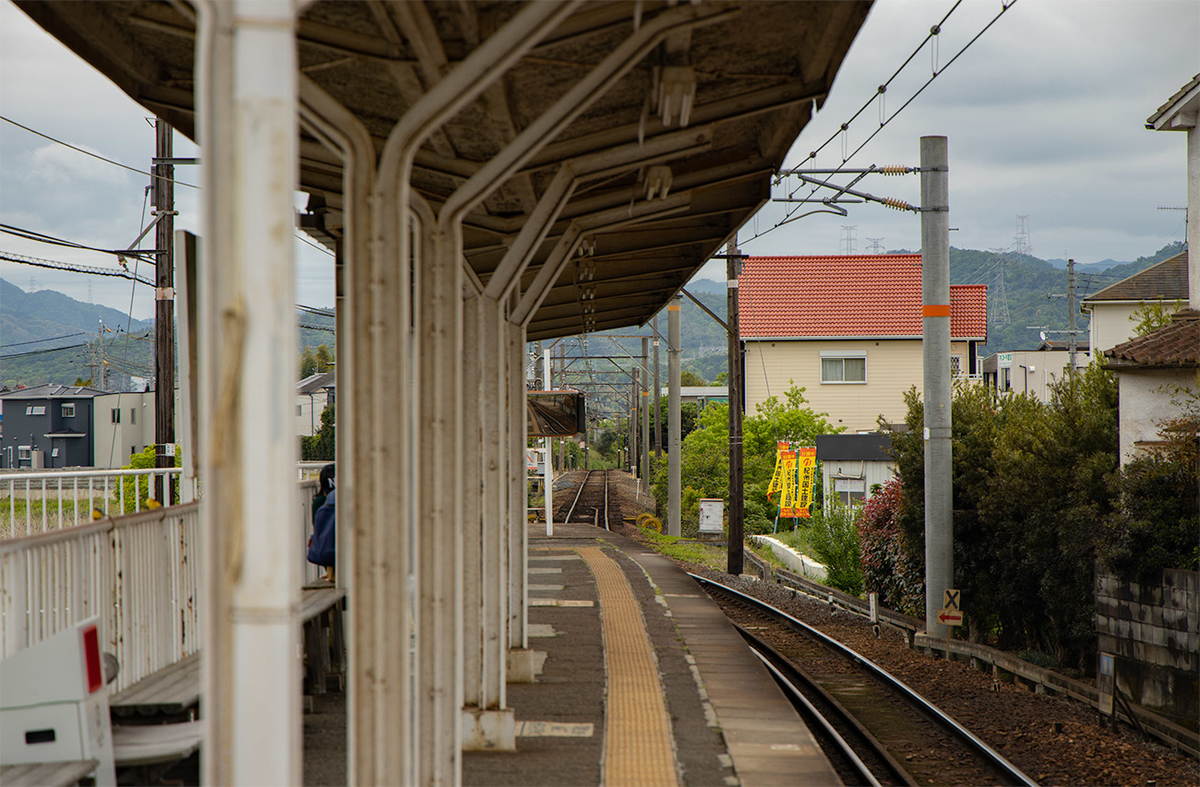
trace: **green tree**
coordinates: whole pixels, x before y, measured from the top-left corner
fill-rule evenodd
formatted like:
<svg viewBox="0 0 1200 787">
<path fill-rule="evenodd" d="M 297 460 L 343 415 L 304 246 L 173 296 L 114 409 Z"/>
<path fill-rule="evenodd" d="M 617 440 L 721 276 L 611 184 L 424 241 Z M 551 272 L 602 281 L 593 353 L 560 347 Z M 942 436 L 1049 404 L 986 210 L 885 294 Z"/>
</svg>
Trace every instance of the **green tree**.
<svg viewBox="0 0 1200 787">
<path fill-rule="evenodd" d="M 315 353 L 312 348 L 307 346 L 303 348 L 299 365 L 299 379 L 304 379 L 316 373 L 317 366 Z"/>
<path fill-rule="evenodd" d="M 332 349 L 327 344 L 319 344 L 314 353 L 315 373 L 326 373 L 332 370 L 334 365 L 334 354 Z"/>
<path fill-rule="evenodd" d="M 334 461 L 336 456 L 335 415 L 335 409 L 336 405 L 331 403 L 321 412 L 321 426 L 313 436 L 302 438 L 301 452 L 303 461 Z"/>
<path fill-rule="evenodd" d="M 1130 315 L 1129 320 L 1135 323 L 1135 335 L 1144 336 L 1157 329 L 1165 327 L 1171 323 L 1172 315 L 1184 306 L 1179 300 L 1164 304 L 1163 298 L 1159 297 L 1156 301 L 1146 302 L 1140 306 Z"/>
<path fill-rule="evenodd" d="M 702 377 L 694 371 L 687 369 L 681 369 L 680 376 L 680 383 L 681 387 L 699 387 L 708 386 L 708 382 Z"/>
</svg>

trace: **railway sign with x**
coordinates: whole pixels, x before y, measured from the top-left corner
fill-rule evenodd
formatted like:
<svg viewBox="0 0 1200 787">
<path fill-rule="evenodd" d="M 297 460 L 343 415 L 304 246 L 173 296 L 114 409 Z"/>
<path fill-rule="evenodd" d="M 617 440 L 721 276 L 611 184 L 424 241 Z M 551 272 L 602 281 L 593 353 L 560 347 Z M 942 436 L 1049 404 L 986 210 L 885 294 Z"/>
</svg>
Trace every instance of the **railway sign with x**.
<svg viewBox="0 0 1200 787">
<path fill-rule="evenodd" d="M 957 589 L 946 589 L 944 592 L 944 600 L 943 607 L 944 609 L 957 611 L 961 610 L 961 592 Z"/>
</svg>

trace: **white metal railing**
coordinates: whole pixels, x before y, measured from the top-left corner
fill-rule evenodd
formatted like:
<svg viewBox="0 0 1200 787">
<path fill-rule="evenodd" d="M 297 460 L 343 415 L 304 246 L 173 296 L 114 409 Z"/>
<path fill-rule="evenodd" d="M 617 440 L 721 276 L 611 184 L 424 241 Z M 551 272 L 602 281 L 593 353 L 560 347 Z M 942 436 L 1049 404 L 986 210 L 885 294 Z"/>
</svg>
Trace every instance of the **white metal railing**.
<svg viewBox="0 0 1200 787">
<path fill-rule="evenodd" d="M 172 478 L 177 487 L 181 468 L 151 468 L 141 469 L 61 471 L 28 473 L 24 472 L 0 474 L 0 540 L 90 523 L 97 517 L 109 517 L 147 509 L 146 499 L 156 496 L 160 478 Z"/>
<path fill-rule="evenodd" d="M 199 583 L 200 553 L 199 503 L 192 503 L 149 510 L 83 525 L 0 541 L 0 654 L 8 656 L 94 615 L 102 620 L 103 649 L 116 655 L 121 667 L 113 691 L 118 691 L 202 648 Z M 305 546 L 312 531 L 312 502 L 316 481 L 298 483 L 297 535 Z M 318 580 L 323 570 L 304 561 L 304 584 Z"/>
<path fill-rule="evenodd" d="M 89 617 L 98 615 L 102 622 L 103 649 L 116 655 L 121 667 L 114 690 L 120 690 L 201 648 L 198 585 L 200 552 L 198 503 L 151 510 L 80 526 L 0 542 L 0 631 L 4 656 L 34 644 Z"/>
</svg>

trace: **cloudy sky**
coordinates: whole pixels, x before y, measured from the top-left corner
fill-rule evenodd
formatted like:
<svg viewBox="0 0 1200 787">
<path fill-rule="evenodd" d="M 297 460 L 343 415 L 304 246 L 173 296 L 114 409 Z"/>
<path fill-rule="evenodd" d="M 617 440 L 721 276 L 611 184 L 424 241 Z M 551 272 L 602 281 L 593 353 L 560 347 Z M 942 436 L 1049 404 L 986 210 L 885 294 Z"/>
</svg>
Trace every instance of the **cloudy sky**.
<svg viewBox="0 0 1200 787">
<path fill-rule="evenodd" d="M 980 249 L 1012 248 L 1018 216 L 1023 216 L 1034 255 L 1045 258 L 1072 257 L 1081 262 L 1134 259 L 1184 236 L 1183 211 L 1159 211 L 1158 207 L 1185 204 L 1184 134 L 1145 131 L 1145 119 L 1200 69 L 1200 1 L 1182 0 L 1019 0 L 951 66 L 945 64 L 1001 10 L 999 1 L 966 0 L 946 19 L 935 48 L 927 44 L 889 87 L 882 108 L 876 101 L 818 154 L 817 167 L 835 167 L 919 89 L 935 67 L 943 73 L 846 166 L 918 164 L 921 135 L 945 135 L 949 138 L 952 245 Z M 7 0 L 0 0 L 0 115 L 54 137 L 138 169 L 148 168 L 155 136 L 143 109 L 32 23 Z M 102 248 L 126 248 L 150 216 L 143 204 L 148 177 L 122 170 L 0 121 L 0 222 Z M 788 165 L 800 165 L 871 97 L 954 4 L 952 0 L 879 0 L 840 70 L 832 95 L 795 144 Z M 742 248 L 750 254 L 837 254 L 850 226 L 860 253 L 876 239 L 884 249 L 918 248 L 919 218 L 874 205 L 851 205 L 849 217 L 816 214 L 771 231 L 793 205 L 768 204 L 741 232 Z M 58 272 L 0 261 L 0 276 L 22 288 L 54 288 L 81 300 L 90 299 L 147 318 L 154 308 L 150 289 L 124 280 Z M 298 303 L 321 306 L 332 304 L 332 259 L 298 242 Z M 94 266 L 113 266 L 113 257 L 30 242 L 0 233 L 1 251 Z M 858 188 L 883 196 L 919 201 L 919 179 L 869 176 Z M 179 186 L 177 227 L 198 230 L 195 190 Z M 722 279 L 723 263 L 704 268 L 701 275 Z M 176 156 L 197 155 L 188 142 L 176 142 Z M 198 174 L 181 166 L 176 178 L 194 183 Z M 785 183 L 776 189 L 780 197 L 792 189 Z"/>
</svg>

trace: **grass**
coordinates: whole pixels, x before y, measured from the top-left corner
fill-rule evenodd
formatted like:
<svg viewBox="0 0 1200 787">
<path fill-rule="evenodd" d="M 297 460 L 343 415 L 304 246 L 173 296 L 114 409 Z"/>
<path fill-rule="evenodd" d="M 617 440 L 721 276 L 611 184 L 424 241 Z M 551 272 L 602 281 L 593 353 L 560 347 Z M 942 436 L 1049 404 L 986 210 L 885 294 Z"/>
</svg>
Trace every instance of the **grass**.
<svg viewBox="0 0 1200 787">
<path fill-rule="evenodd" d="M 58 499 L 46 500 L 36 499 L 32 502 L 20 497 L 13 498 L 5 497 L 0 499 L 0 538 L 7 538 L 32 534 L 42 532 L 42 520 L 44 514 L 48 529 L 58 529 L 60 506 Z M 61 504 L 61 512 L 64 526 L 71 526 L 75 524 L 75 501 L 65 498 Z M 80 500 L 80 524 L 91 521 L 90 511 L 82 510 L 87 508 L 87 500 Z M 29 531 L 25 531 L 26 517 L 29 521 Z"/>
<path fill-rule="evenodd" d="M 813 554 L 809 539 L 809 535 L 807 527 L 803 527 L 793 530 L 783 530 L 772 535 L 788 546 L 803 554 L 811 556 Z"/>
<path fill-rule="evenodd" d="M 654 549 L 665 556 L 683 562 L 700 565 L 715 570 L 723 570 L 726 565 L 726 548 L 682 540 L 681 538 L 660 534 L 643 529 L 642 534 L 647 543 Z"/>
</svg>

